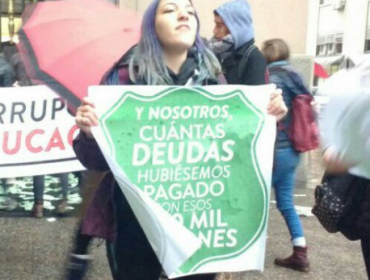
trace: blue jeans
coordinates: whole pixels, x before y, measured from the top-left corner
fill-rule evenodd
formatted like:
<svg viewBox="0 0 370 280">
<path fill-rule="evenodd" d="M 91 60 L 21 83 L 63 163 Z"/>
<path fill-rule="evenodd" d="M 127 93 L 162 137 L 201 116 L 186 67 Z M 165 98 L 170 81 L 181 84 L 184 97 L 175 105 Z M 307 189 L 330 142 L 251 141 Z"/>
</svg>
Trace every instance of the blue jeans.
<svg viewBox="0 0 370 280">
<path fill-rule="evenodd" d="M 280 148 L 275 150 L 275 155 L 272 182 L 275 192 L 277 207 L 283 216 L 290 232 L 292 240 L 304 236 L 301 221 L 294 207 L 293 197 L 294 197 L 295 174 L 300 158 L 300 154 L 291 147 Z"/>
</svg>

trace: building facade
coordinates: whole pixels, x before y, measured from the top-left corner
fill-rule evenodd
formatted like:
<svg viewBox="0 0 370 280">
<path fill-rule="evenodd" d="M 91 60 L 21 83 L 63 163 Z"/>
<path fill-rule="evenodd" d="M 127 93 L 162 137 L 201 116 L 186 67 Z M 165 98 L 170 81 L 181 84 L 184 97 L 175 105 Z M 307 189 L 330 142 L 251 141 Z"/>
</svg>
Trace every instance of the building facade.
<svg viewBox="0 0 370 280">
<path fill-rule="evenodd" d="M 248 0 L 252 9 L 254 23 L 256 31 L 256 42 L 257 46 L 261 46 L 262 42 L 268 39 L 275 38 L 281 38 L 287 41 L 291 48 L 293 53 L 302 54 L 306 53 L 307 26 L 309 5 L 309 0 Z M 230 0 L 193 0 L 201 21 L 201 35 L 207 38 L 212 37 L 213 25 L 213 10 Z M 142 14 L 152 0 L 120 0 L 120 5 L 133 9 Z"/>
<path fill-rule="evenodd" d="M 302 54 L 306 54 L 307 36 L 307 24 L 308 18 L 309 0 L 248 0 L 252 8 L 253 18 L 256 31 L 256 45 L 261 47 L 262 41 L 273 38 L 281 38 L 287 41 L 290 46 L 293 53 Z M 39 0 L 0 0 L 0 10 L 2 10 L 0 25 L 0 32 L 2 41 L 8 41 L 12 35 L 16 33 L 21 23 L 20 16 L 25 6 L 30 3 L 35 3 Z M 193 0 L 201 20 L 201 35 L 207 38 L 212 37 L 213 23 L 213 10 L 229 0 L 213 0 L 209 1 L 201 0 Z M 126 7 L 137 11 L 142 14 L 152 0 L 109 0 L 118 4 L 122 7 Z"/>
<path fill-rule="evenodd" d="M 342 67 L 346 67 L 346 63 L 353 61 L 365 60 L 369 59 L 370 55 L 365 55 L 370 53 L 370 0 L 316 0 L 310 2 L 310 9 L 309 24 L 307 40 L 307 53 L 316 56 L 316 62 L 324 66 L 330 74 L 335 72 Z"/>
</svg>

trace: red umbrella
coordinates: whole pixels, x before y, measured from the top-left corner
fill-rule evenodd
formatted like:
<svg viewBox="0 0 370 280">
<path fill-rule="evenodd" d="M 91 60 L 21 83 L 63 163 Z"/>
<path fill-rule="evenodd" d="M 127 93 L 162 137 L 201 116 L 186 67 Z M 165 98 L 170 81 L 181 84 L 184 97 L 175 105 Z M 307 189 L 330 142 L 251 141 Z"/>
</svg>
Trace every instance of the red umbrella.
<svg viewBox="0 0 370 280">
<path fill-rule="evenodd" d="M 102 0 L 70 0 L 68 1 L 56 1 L 44 2 L 28 6 L 23 15 L 24 25 L 19 33 L 20 42 L 19 47 L 22 57 L 26 65 L 27 71 L 31 79 L 39 80 L 49 86 L 62 96 L 75 107 L 79 106 L 81 98 L 87 95 L 88 85 L 98 85 L 105 72 L 130 48 L 138 42 L 140 34 L 141 18 L 133 11 L 119 9 L 110 2 Z"/>
<path fill-rule="evenodd" d="M 321 78 L 325 78 L 325 79 L 329 77 L 328 73 L 327 72 L 323 66 L 317 63 L 314 63 L 314 75 L 319 77 Z"/>
</svg>

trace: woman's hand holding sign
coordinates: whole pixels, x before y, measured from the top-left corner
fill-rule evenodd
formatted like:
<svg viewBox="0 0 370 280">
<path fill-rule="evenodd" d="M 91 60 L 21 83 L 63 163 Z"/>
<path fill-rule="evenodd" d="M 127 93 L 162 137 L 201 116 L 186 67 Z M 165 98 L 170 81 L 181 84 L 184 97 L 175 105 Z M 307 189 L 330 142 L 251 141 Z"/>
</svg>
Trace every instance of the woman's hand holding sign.
<svg viewBox="0 0 370 280">
<path fill-rule="evenodd" d="M 96 116 L 95 110 L 95 106 L 93 102 L 87 97 L 85 97 L 82 101 L 81 106 L 77 108 L 79 109 L 77 111 L 75 120 L 78 127 L 85 133 L 88 138 L 93 138 L 92 131 L 91 133 L 91 128 L 92 126 L 96 126 L 99 124 L 97 114 Z"/>
<path fill-rule="evenodd" d="M 282 90 L 280 89 L 276 89 L 270 96 L 270 102 L 267 109 L 269 114 L 275 116 L 277 121 L 279 121 L 287 114 L 288 110 L 282 96 Z"/>
</svg>

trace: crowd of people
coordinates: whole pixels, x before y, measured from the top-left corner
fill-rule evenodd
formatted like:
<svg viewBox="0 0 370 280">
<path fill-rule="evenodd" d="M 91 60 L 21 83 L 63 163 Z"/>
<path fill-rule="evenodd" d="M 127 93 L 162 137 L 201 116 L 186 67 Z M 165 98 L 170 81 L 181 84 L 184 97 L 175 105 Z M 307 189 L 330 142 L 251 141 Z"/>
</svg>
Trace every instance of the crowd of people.
<svg viewBox="0 0 370 280">
<path fill-rule="evenodd" d="M 270 103 L 267 108 L 268 113 L 276 117 L 277 127 L 272 184 L 275 191 L 277 206 L 283 217 L 289 230 L 293 254 L 287 257 L 274 259 L 276 265 L 303 272 L 310 271 L 310 264 L 307 253 L 307 245 L 301 221 L 295 210 L 293 201 L 296 170 L 300 159 L 300 153 L 293 148 L 288 131 L 292 117 L 291 113 L 292 101 L 297 95 L 310 93 L 300 76 L 289 63 L 290 52 L 287 43 L 280 39 L 274 39 L 264 42 L 261 51 L 255 46 L 251 8 L 245 0 L 235 0 L 227 2 L 214 10 L 214 36 L 208 42 L 201 38 L 199 32 L 200 21 L 191 0 L 153 0 L 144 14 L 140 41 L 123 56 L 107 73 L 101 83 L 105 85 L 191 85 L 195 86 L 228 84 L 235 85 L 261 85 L 272 83 L 276 84 L 278 89 L 271 93 Z M 65 275 L 66 280 L 84 279 L 91 258 L 88 247 L 94 237 L 105 239 L 109 264 L 113 279 L 157 280 L 163 273 L 162 267 L 131 208 L 113 176 L 91 132 L 91 127 L 98 125 L 94 103 L 86 97 L 77 111 L 75 119 L 80 131 L 73 144 L 77 157 L 87 170 L 84 174 L 83 197 L 85 201 Z M 347 172 L 349 167 L 344 164 L 336 157 L 326 154 L 325 159 L 333 172 Z M 369 232 L 364 231 L 363 250 L 368 275 L 370 280 Z M 35 190 L 35 204 L 33 212 L 34 217 L 42 217 L 42 186 L 39 190 Z M 200 274 L 181 278 L 185 279 L 216 280 L 217 274 Z M 363 217 L 369 215 L 370 198 L 365 200 Z M 9 86 L 9 78 L 2 75 L 0 81 Z M 39 179 L 35 177 L 36 186 Z"/>
</svg>

